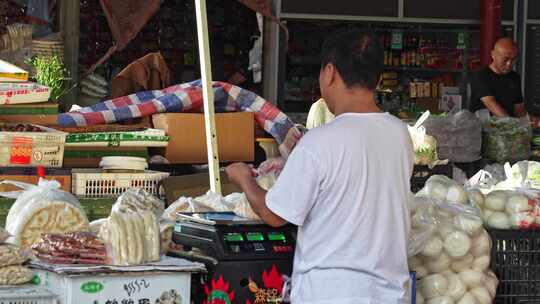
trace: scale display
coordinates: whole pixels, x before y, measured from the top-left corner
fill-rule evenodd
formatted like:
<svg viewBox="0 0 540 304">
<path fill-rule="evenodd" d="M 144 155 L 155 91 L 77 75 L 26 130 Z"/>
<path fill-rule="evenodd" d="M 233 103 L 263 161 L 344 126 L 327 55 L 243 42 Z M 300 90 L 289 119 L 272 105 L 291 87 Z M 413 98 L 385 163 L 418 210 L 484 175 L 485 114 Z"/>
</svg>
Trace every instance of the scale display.
<svg viewBox="0 0 540 304">
<path fill-rule="evenodd" d="M 278 228 L 272 227 L 264 224 L 242 221 L 241 218 L 231 214 L 215 213 L 199 214 L 198 219 L 214 221 L 212 225 L 205 222 L 201 222 L 181 220 L 176 223 L 173 239 L 177 244 L 201 249 L 209 255 L 219 259 L 233 260 L 248 259 L 261 259 L 290 258 L 294 255 L 295 242 L 293 238 L 295 226 L 286 226 Z"/>
</svg>

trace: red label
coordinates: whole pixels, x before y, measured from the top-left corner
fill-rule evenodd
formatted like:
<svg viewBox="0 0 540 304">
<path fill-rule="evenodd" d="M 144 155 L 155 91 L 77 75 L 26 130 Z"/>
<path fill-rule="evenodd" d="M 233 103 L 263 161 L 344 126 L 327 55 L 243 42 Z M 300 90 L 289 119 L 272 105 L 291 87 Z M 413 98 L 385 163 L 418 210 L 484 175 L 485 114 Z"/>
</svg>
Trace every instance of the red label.
<svg viewBox="0 0 540 304">
<path fill-rule="evenodd" d="M 31 163 L 32 150 L 32 146 L 33 140 L 29 137 L 13 137 L 11 146 L 10 159 L 10 164 L 26 165 Z"/>
</svg>

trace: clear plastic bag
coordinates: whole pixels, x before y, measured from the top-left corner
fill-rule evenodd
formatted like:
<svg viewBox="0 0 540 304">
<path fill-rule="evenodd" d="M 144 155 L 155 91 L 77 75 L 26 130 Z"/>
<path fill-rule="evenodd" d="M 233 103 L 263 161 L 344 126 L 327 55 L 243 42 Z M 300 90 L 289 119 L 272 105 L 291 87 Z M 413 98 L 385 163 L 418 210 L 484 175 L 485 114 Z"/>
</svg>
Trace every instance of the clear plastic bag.
<svg viewBox="0 0 540 304">
<path fill-rule="evenodd" d="M 472 113 L 466 110 L 462 110 L 455 113 L 451 113 L 446 116 L 430 116 L 423 124 L 428 134 L 432 135 L 436 139 L 438 144 L 437 148 L 438 154 L 441 159 L 447 159 L 453 162 L 472 162 L 481 158 L 482 126 L 480 120 Z"/>
<path fill-rule="evenodd" d="M 216 212 L 233 212 L 237 215 L 252 219 L 259 219 L 259 217 L 252 209 L 244 193 L 233 193 L 224 197 L 209 190 L 206 194 L 195 198 L 181 197 L 165 210 L 163 218 L 173 220 L 177 219 L 175 214 L 185 212 L 207 212 L 211 211 Z M 273 186 L 277 179 L 278 172 L 274 170 L 270 170 L 270 172 L 257 176 L 257 182 L 259 186 L 265 190 L 269 190 Z"/>
<path fill-rule="evenodd" d="M 147 210 L 134 212 L 111 212 L 107 222 L 101 228 L 99 237 L 107 243 L 108 255 L 111 259 L 111 263 L 115 265 L 140 265 L 149 262 L 159 260 L 161 251 L 160 230 L 159 224 L 155 216 L 154 212 Z"/>
<path fill-rule="evenodd" d="M 529 158 L 530 152 L 531 131 L 529 123 L 526 119 L 522 119 L 509 117 L 501 118 L 495 118 L 493 117 L 483 124 L 483 137 L 482 144 L 483 156 L 488 159 L 494 160 L 500 163 L 524 160 Z"/>
<path fill-rule="evenodd" d="M 482 209 L 483 218 L 487 227 L 498 229 L 528 229 L 540 227 L 540 201 L 539 196 L 540 190 L 516 188 L 517 189 L 505 189 L 505 190 L 494 188 L 494 190 L 485 195 L 484 205 Z"/>
<path fill-rule="evenodd" d="M 445 160 L 439 160 L 437 149 L 438 143 L 436 139 L 432 136 L 427 134 L 426 129 L 423 125 L 430 115 L 430 111 L 426 111 L 417 121 L 414 126 L 408 126 L 409 133 L 413 144 L 414 153 L 414 163 L 417 165 L 427 165 L 431 168 L 439 164 L 445 164 L 449 161 Z"/>
<path fill-rule="evenodd" d="M 174 230 L 175 222 L 170 220 L 161 220 L 159 224 L 160 230 L 160 238 L 161 246 L 160 250 L 162 255 L 166 254 L 171 248 L 172 243 L 173 245 L 172 237 Z"/>
<path fill-rule="evenodd" d="M 492 244 L 488 232 L 484 229 L 478 208 L 471 205 L 451 203 L 430 197 L 428 193 L 421 197 L 415 197 L 411 210 L 413 233 L 411 239 L 415 239 L 414 232 L 416 227 L 423 227 L 423 233 L 431 230 L 431 235 L 421 235 L 425 240 L 422 248 L 417 248 L 418 254 L 409 257 L 409 268 L 417 273 L 417 296 L 428 302 L 461 303 L 490 303 L 494 299 L 498 281 L 489 269 L 491 248 Z"/>
<path fill-rule="evenodd" d="M 157 218 L 161 218 L 164 212 L 165 206 L 164 202 L 159 199 L 153 195 L 143 189 L 139 188 L 130 188 L 119 197 L 111 209 L 115 212 L 131 212 L 152 211 Z"/>
<path fill-rule="evenodd" d="M 417 254 L 409 257 L 409 268 L 416 272 L 418 280 L 417 286 L 417 297 L 429 303 L 433 302 L 456 303 L 491 303 L 495 297 L 498 281 L 489 268 L 491 257 L 491 240 L 483 225 L 479 209 L 475 206 L 482 203 L 471 203 L 471 197 L 467 204 L 453 203 L 445 199 L 443 195 L 439 195 L 430 188 L 438 184 L 449 183 L 448 179 L 440 176 L 434 176 L 428 181 L 421 195 L 417 195 L 411 205 L 411 219 L 413 231 L 411 240 L 419 239 L 415 234 L 419 226 L 422 230 L 423 247 L 417 249 Z M 427 231 L 431 231 L 431 235 L 425 235 Z"/>
<path fill-rule="evenodd" d="M 0 245 L 0 267 L 15 265 L 20 265 L 24 263 L 30 259 L 31 255 L 29 251 L 26 251 L 15 246 L 7 244 L 2 244 L 4 245 Z"/>
<path fill-rule="evenodd" d="M 0 285 L 17 285 L 26 283 L 31 281 L 34 275 L 33 271 L 26 267 L 15 265 L 0 268 Z"/>
<path fill-rule="evenodd" d="M 4 244 L 11 236 L 11 234 L 4 229 L 5 228 L 0 227 L 0 244 Z"/>
<path fill-rule="evenodd" d="M 17 199 L 10 209 L 6 221 L 6 230 L 13 236 L 8 239 L 8 242 L 25 247 L 30 247 L 34 242 L 38 241 L 42 232 L 57 232 L 88 231 L 89 223 L 85 213 L 76 197 L 71 194 L 60 189 L 61 185 L 56 180 L 50 180 L 40 179 L 37 185 L 28 184 L 14 181 L 2 181 L 0 184 L 11 184 L 23 190 L 19 191 L 7 192 L 0 193 L 1 196 Z"/>
<path fill-rule="evenodd" d="M 511 166 L 511 168 L 509 164 L 505 164 L 505 170 L 506 180 L 509 184 L 514 185 L 517 187 L 529 188 L 536 189 L 540 189 L 540 162 L 524 160 L 516 163 Z"/>
<path fill-rule="evenodd" d="M 450 202 L 464 204 L 469 204 L 468 197 L 464 187 L 456 181 L 445 176 L 441 175 L 433 175 L 426 181 L 425 186 L 415 196 L 432 198 L 441 202 Z"/>
</svg>

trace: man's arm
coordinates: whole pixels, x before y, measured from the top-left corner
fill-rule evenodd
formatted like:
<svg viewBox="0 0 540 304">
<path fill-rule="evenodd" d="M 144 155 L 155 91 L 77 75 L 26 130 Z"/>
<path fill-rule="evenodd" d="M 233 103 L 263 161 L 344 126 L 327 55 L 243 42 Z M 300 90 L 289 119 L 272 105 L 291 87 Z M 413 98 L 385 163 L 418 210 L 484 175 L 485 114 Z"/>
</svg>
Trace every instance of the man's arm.
<svg viewBox="0 0 540 304">
<path fill-rule="evenodd" d="M 523 117 L 527 115 L 527 111 L 526 110 L 525 105 L 522 101 L 521 103 L 514 104 L 514 112 L 517 117 Z"/>
<path fill-rule="evenodd" d="M 498 117 L 508 117 L 509 115 L 504 108 L 499 105 L 495 99 L 494 96 L 485 96 L 481 98 L 480 98 L 483 103 L 488 110 L 494 115 Z"/>
<path fill-rule="evenodd" d="M 236 163 L 227 167 L 226 171 L 231 181 L 240 187 L 240 189 L 244 192 L 251 207 L 254 212 L 267 224 L 274 227 L 279 227 L 288 223 L 288 222 L 270 210 L 266 204 L 266 191 L 259 186 L 254 178 L 250 167 L 244 163 Z"/>
</svg>

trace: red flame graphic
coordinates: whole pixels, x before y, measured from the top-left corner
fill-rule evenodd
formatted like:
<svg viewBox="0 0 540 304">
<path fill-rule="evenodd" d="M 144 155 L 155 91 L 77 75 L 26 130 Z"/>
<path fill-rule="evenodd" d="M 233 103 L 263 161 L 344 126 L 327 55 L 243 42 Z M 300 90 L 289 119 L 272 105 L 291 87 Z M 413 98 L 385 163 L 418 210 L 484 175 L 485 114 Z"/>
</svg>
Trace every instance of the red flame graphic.
<svg viewBox="0 0 540 304">
<path fill-rule="evenodd" d="M 224 293 L 228 294 L 229 299 L 231 303 L 233 302 L 234 298 L 234 290 L 230 292 L 229 291 L 230 284 L 224 280 L 222 275 L 220 275 L 217 281 L 211 280 L 211 285 L 212 289 L 211 290 L 208 288 L 208 284 L 204 286 L 205 293 L 207 297 L 215 290 L 223 291 Z M 206 301 L 204 301 L 204 303 L 209 303 Z"/>
<path fill-rule="evenodd" d="M 267 289 L 273 288 L 277 290 L 279 294 L 281 294 L 283 286 L 284 281 L 281 274 L 277 269 L 276 265 L 273 265 L 271 270 L 268 274 L 265 270 L 262 274 L 262 279 L 264 284 Z"/>
</svg>

